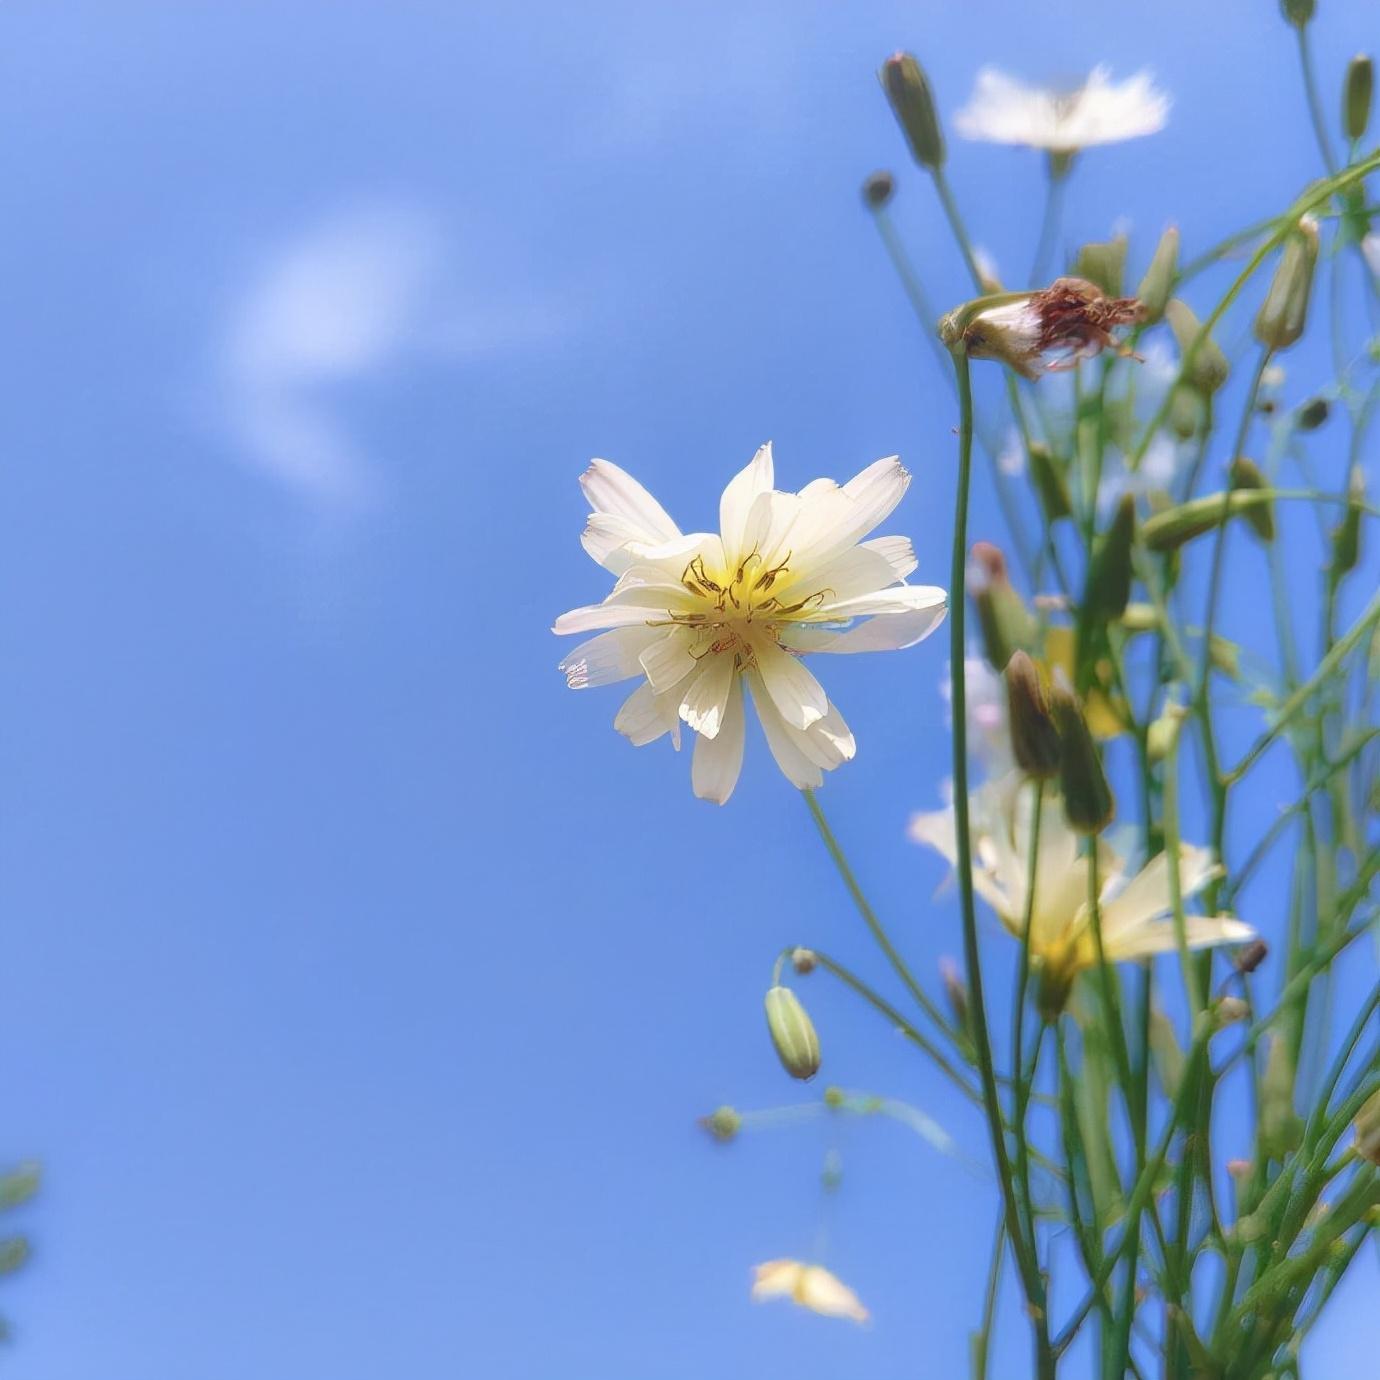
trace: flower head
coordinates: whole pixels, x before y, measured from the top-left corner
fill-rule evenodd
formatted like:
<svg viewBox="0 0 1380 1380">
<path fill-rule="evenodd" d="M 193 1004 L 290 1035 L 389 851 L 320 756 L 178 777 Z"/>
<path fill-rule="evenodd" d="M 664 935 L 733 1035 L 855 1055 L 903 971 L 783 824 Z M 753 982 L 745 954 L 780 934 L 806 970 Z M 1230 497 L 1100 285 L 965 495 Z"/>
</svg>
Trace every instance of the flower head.
<svg viewBox="0 0 1380 1380">
<path fill-rule="evenodd" d="M 1030 936 L 1031 957 L 1044 991 L 1056 998 L 1056 1011 L 1078 973 L 1098 962 L 1089 895 L 1089 858 L 1079 850 L 1080 837 L 1068 826 L 1060 797 L 1046 786 L 1042 798 Z M 1013 937 L 1022 937 L 1026 914 L 1029 862 L 1034 820 L 1034 789 L 1014 777 L 987 785 L 970 798 L 974 886 Z M 1122 858 L 1103 841 L 1097 839 L 1099 891 L 1098 911 L 1105 955 L 1110 963 L 1143 958 L 1177 949 L 1167 856 L 1161 853 L 1133 876 Z M 1255 930 L 1236 918 L 1189 915 L 1185 921 L 1187 944 L 1192 949 L 1253 939 Z M 951 809 L 914 815 L 909 830 L 912 839 L 935 849 L 952 864 L 956 862 L 954 813 Z M 1180 846 L 1180 896 L 1191 896 L 1221 873 L 1208 851 L 1185 844 Z"/>
<path fill-rule="evenodd" d="M 1098 286 L 1084 279 L 1066 276 L 1056 279 L 1048 288 L 984 306 L 978 301 L 957 309 L 940 322 L 940 333 L 944 343 L 954 349 L 960 343 L 970 357 L 1001 360 L 1030 380 L 1047 371 L 1068 368 L 1081 359 L 1092 358 L 1108 347 L 1119 348 L 1111 330 L 1140 320 L 1143 311 L 1135 298 L 1108 298 Z"/>
<path fill-rule="evenodd" d="M 980 70 L 970 103 L 954 117 L 954 127 L 967 139 L 1026 146 L 1068 155 L 1091 146 L 1122 141 L 1158 132 L 1166 123 L 1171 98 L 1155 87 L 1148 72 L 1142 72 L 1122 82 L 1112 83 L 1106 67 L 1095 67 L 1082 86 L 1067 92 L 1027 86 L 992 67 Z"/>
<path fill-rule="evenodd" d="M 595 459 L 580 481 L 592 509 L 581 543 L 592 557 L 619 579 L 605 601 L 563 613 L 552 628 L 558 635 L 607 629 L 577 647 L 559 664 L 570 687 L 580 689 L 636 677 L 642 679 L 615 718 L 615 727 L 639 747 L 670 733 L 678 749 L 682 721 L 698 734 L 691 772 L 696 795 L 723 804 L 734 789 L 741 767 L 745 728 L 744 694 L 749 692 L 773 754 L 783 773 L 800 789 L 818 787 L 824 773 L 855 755 L 854 737 L 801 658 L 806 653 L 846 653 L 899 649 L 921 640 L 942 622 L 948 603 L 943 589 L 904 583 L 918 565 L 908 538 L 864 538 L 897 507 L 910 477 L 894 457 L 877 461 L 841 487 L 830 479 L 817 479 L 796 494 L 775 490 L 771 447 L 767 445 L 730 481 L 720 500 L 720 532 L 683 534 L 652 496 L 618 466 Z"/>
<path fill-rule="evenodd" d="M 753 1300 L 762 1301 L 776 1297 L 787 1297 L 797 1304 L 825 1316 L 847 1318 L 859 1323 L 867 1322 L 868 1312 L 852 1289 L 823 1267 L 788 1259 L 778 1259 L 755 1266 L 752 1293 Z"/>
</svg>

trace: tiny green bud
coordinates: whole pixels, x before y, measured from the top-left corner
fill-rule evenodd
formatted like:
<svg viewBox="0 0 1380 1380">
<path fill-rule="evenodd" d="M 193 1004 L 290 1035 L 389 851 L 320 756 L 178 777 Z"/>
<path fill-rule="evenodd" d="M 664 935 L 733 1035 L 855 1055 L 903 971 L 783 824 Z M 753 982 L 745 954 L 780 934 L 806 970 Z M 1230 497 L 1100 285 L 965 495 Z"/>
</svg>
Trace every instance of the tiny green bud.
<svg viewBox="0 0 1380 1380">
<path fill-rule="evenodd" d="M 970 1012 L 968 988 L 957 966 L 952 959 L 945 957 L 940 960 L 940 968 L 941 980 L 946 999 L 956 1024 L 961 1031 L 967 1032 Z"/>
<path fill-rule="evenodd" d="M 1348 483 L 1348 496 L 1350 501 L 1341 521 L 1331 532 L 1332 559 L 1331 564 L 1334 577 L 1339 577 L 1348 573 L 1358 565 L 1360 554 L 1361 505 L 1365 498 L 1364 470 L 1358 464 L 1351 467 Z"/>
<path fill-rule="evenodd" d="M 824 1104 L 832 1110 L 836 1110 L 843 1107 L 847 1099 L 844 1090 L 836 1085 L 830 1085 L 824 1089 L 823 1098 Z"/>
<path fill-rule="evenodd" d="M 862 186 L 862 193 L 865 204 L 873 210 L 879 210 L 887 205 L 894 193 L 894 177 L 889 171 L 881 170 L 868 175 Z"/>
<path fill-rule="evenodd" d="M 924 72 L 912 55 L 898 52 L 885 61 L 879 71 L 879 78 L 895 116 L 905 135 L 913 155 L 921 166 L 931 169 L 941 168 L 945 160 L 944 140 L 932 92 Z"/>
<path fill-rule="evenodd" d="M 1125 264 L 1128 243 L 1127 236 L 1121 234 L 1106 242 L 1091 242 L 1082 246 L 1078 253 L 1074 271 L 1076 276 L 1090 281 L 1100 288 L 1109 297 L 1121 297 L 1123 288 Z"/>
<path fill-rule="evenodd" d="M 977 542 L 971 547 L 970 558 L 976 570 L 971 586 L 987 659 L 997 671 L 1003 670 L 1016 648 L 1033 646 L 1036 628 L 1034 620 L 1009 579 L 1004 555 L 999 548 L 989 542 Z"/>
<path fill-rule="evenodd" d="M 1229 372 L 1226 356 L 1209 334 L 1203 337 L 1188 367 L 1186 379 L 1205 394 L 1211 395 L 1225 383 Z M 1191 309 L 1179 298 L 1171 298 L 1166 305 L 1165 314 L 1182 355 L 1186 356 L 1203 328 Z"/>
<path fill-rule="evenodd" d="M 707 1117 L 701 1118 L 700 1124 L 719 1142 L 728 1142 L 735 1138 L 741 1129 L 742 1117 L 732 1106 L 722 1105 Z"/>
<path fill-rule="evenodd" d="M 1303 1127 L 1294 1107 L 1295 1064 L 1286 1039 L 1276 1036 L 1271 1039 L 1259 1096 L 1258 1135 L 1261 1151 L 1266 1158 L 1280 1160 L 1300 1144 Z"/>
<path fill-rule="evenodd" d="M 1003 673 L 1007 692 L 1009 730 L 1013 754 L 1019 768 L 1029 777 L 1036 779 L 1050 779 L 1058 775 L 1061 759 L 1059 734 L 1051 715 L 1037 668 L 1028 653 L 1018 648 L 1012 655 Z"/>
<path fill-rule="evenodd" d="M 1325 397 L 1315 396 L 1300 406 L 1295 415 L 1295 426 L 1299 431 L 1314 431 L 1325 423 L 1330 413 L 1330 404 Z"/>
<path fill-rule="evenodd" d="M 1247 457 L 1238 456 L 1231 463 L 1229 475 L 1232 488 L 1236 490 L 1263 490 L 1269 488 L 1259 467 Z M 1261 540 L 1267 544 L 1273 541 L 1275 534 L 1274 512 L 1272 502 L 1267 501 L 1259 505 L 1247 508 L 1242 515 Z"/>
<path fill-rule="evenodd" d="M 1188 381 L 1175 385 L 1171 394 L 1168 420 L 1173 433 L 1181 440 L 1189 440 L 1198 436 L 1206 429 L 1209 413 L 1209 401 L 1202 391 Z"/>
<path fill-rule="evenodd" d="M 1152 324 L 1162 319 L 1177 275 L 1180 235 L 1177 227 L 1171 224 L 1164 231 L 1157 245 L 1150 264 L 1136 294 L 1144 307 L 1146 324 Z"/>
<path fill-rule="evenodd" d="M 796 947 L 791 951 L 790 958 L 794 971 L 801 975 L 806 975 L 814 971 L 817 964 L 817 957 L 813 950 L 803 947 Z"/>
<path fill-rule="evenodd" d="M 791 989 L 777 984 L 769 990 L 765 999 L 765 1008 L 770 1036 L 783 1067 L 794 1079 L 808 1080 L 816 1074 L 820 1065 L 820 1047 L 814 1027 L 807 1013 Z"/>
<path fill-rule="evenodd" d="M 1343 113 L 1343 129 L 1347 139 L 1354 142 L 1363 138 L 1369 123 L 1373 92 L 1373 63 L 1369 54 L 1356 54 L 1349 63 L 1344 86 Z"/>
<path fill-rule="evenodd" d="M 1316 7 L 1316 0 L 1281 0 L 1281 11 L 1286 21 L 1300 28 L 1306 26 L 1313 17 Z"/>
<path fill-rule="evenodd" d="M 1054 719 L 1059 731 L 1061 748 L 1060 781 L 1065 816 L 1070 826 L 1077 832 L 1090 835 L 1100 833 L 1114 817 L 1114 802 L 1096 744 L 1088 728 L 1081 704 L 1072 692 L 1056 685 L 1050 698 Z"/>
<path fill-rule="evenodd" d="M 1042 508 L 1047 521 L 1052 523 L 1072 515 L 1072 506 L 1067 483 L 1050 450 L 1040 442 L 1032 441 L 1028 450 L 1030 472 Z"/>
<path fill-rule="evenodd" d="M 1376 1093 L 1363 1106 L 1354 1123 L 1356 1139 L 1355 1144 L 1358 1155 L 1375 1165 L 1380 1166 L 1380 1093 Z"/>
<path fill-rule="evenodd" d="M 1319 235 L 1316 219 L 1306 215 L 1285 243 L 1274 278 L 1254 322 L 1254 334 L 1262 344 L 1274 350 L 1286 349 L 1301 337 L 1305 329 L 1313 279 L 1319 250 Z"/>
</svg>

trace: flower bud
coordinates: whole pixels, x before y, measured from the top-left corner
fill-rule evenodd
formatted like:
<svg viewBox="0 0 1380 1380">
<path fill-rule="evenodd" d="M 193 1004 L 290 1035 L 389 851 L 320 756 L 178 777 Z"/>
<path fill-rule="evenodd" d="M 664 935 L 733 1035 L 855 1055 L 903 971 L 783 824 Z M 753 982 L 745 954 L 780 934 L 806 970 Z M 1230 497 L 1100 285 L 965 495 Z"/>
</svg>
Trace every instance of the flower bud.
<svg viewBox="0 0 1380 1380">
<path fill-rule="evenodd" d="M 1365 497 L 1364 472 L 1358 463 L 1351 468 L 1348 484 L 1348 494 L 1350 502 L 1340 523 L 1332 530 L 1331 537 L 1332 556 L 1331 565 L 1334 578 L 1347 574 L 1358 564 L 1360 553 L 1360 533 L 1362 510 L 1360 506 Z"/>
<path fill-rule="evenodd" d="M 1248 1159 L 1236 1158 L 1227 1161 L 1225 1167 L 1229 1175 L 1238 1182 L 1243 1181 L 1253 1173 L 1253 1163 Z"/>
<path fill-rule="evenodd" d="M 1189 714 L 1182 704 L 1169 700 L 1161 713 L 1147 728 L 1146 744 L 1147 754 L 1152 762 L 1162 761 L 1171 756 L 1176 749 L 1182 725 Z"/>
<path fill-rule="evenodd" d="M 912 55 L 898 52 L 885 61 L 879 71 L 879 78 L 895 116 L 905 135 L 913 155 L 921 166 L 931 169 L 941 168 L 945 160 L 944 141 L 932 92 L 924 72 Z"/>
<path fill-rule="evenodd" d="M 708 1116 L 700 1118 L 700 1124 L 715 1139 L 721 1142 L 728 1142 L 736 1137 L 742 1127 L 742 1116 L 730 1105 L 722 1105 Z"/>
<path fill-rule="evenodd" d="M 1269 950 L 1266 941 L 1257 938 L 1247 943 L 1234 951 L 1233 960 L 1238 971 L 1243 974 L 1251 974 L 1267 959 Z"/>
<path fill-rule="evenodd" d="M 1229 368 L 1225 354 L 1210 335 L 1204 336 L 1188 368 L 1187 380 L 1209 397 L 1224 384 L 1228 376 Z M 1189 307 L 1179 299 L 1171 297 L 1164 310 L 1182 355 L 1186 355 L 1202 330 L 1199 320 Z"/>
<path fill-rule="evenodd" d="M 889 171 L 881 170 L 868 175 L 862 186 L 862 194 L 865 204 L 873 210 L 878 210 L 886 206 L 894 192 L 894 177 Z"/>
<path fill-rule="evenodd" d="M 817 957 L 813 950 L 802 947 L 796 947 L 791 951 L 790 960 L 794 970 L 797 974 L 806 975 L 814 971 L 817 964 Z"/>
<path fill-rule="evenodd" d="M 1364 137 L 1370 118 L 1373 89 L 1373 63 L 1369 54 L 1357 54 L 1349 63 L 1345 79 L 1343 105 L 1343 128 L 1346 138 L 1354 143 Z"/>
<path fill-rule="evenodd" d="M 1082 605 L 1085 615 L 1104 623 L 1120 619 L 1129 602 L 1132 574 L 1132 549 L 1135 541 L 1136 515 L 1134 498 L 1130 493 L 1122 495 L 1109 528 L 1096 542 L 1089 564 Z"/>
<path fill-rule="evenodd" d="M 847 1095 L 843 1089 L 836 1085 L 829 1085 L 823 1091 L 823 1101 L 825 1106 L 832 1110 L 838 1110 L 844 1107 L 847 1101 Z"/>
<path fill-rule="evenodd" d="M 1007 692 L 1009 730 L 1013 755 L 1018 766 L 1029 778 L 1050 779 L 1058 775 L 1060 763 L 1060 739 L 1048 706 L 1037 668 L 1028 653 L 1018 648 L 1012 655 L 1003 673 Z"/>
<path fill-rule="evenodd" d="M 1231 486 L 1235 490 L 1264 490 L 1269 488 L 1258 466 L 1247 457 L 1238 456 L 1231 463 L 1229 474 Z M 1272 502 L 1267 501 L 1256 506 L 1248 507 L 1242 515 L 1262 541 L 1268 544 L 1273 541 L 1275 534 L 1274 512 Z"/>
<path fill-rule="evenodd" d="M 1281 0 L 1281 11 L 1286 21 L 1300 28 L 1305 27 L 1313 17 L 1316 7 L 1316 0 Z"/>
<path fill-rule="evenodd" d="M 1308 432 L 1315 430 L 1325 423 L 1330 413 L 1330 404 L 1325 397 L 1315 396 L 1300 406 L 1295 415 L 1295 425 L 1297 430 Z"/>
<path fill-rule="evenodd" d="M 1163 232 L 1146 273 L 1136 293 L 1145 311 L 1145 321 L 1151 325 L 1162 319 L 1177 275 L 1180 235 L 1177 226 L 1170 225 Z"/>
<path fill-rule="evenodd" d="M 1066 481 L 1050 450 L 1040 442 L 1032 441 L 1028 451 L 1030 473 L 1047 522 L 1051 523 L 1072 515 L 1072 505 Z"/>
<path fill-rule="evenodd" d="M 1300 220 L 1297 230 L 1286 242 L 1273 281 L 1254 321 L 1254 334 L 1261 344 L 1275 350 L 1287 348 L 1301 337 L 1305 329 L 1312 284 L 1319 250 L 1319 235 L 1316 220 L 1309 215 Z"/>
<path fill-rule="evenodd" d="M 777 984 L 769 990 L 765 999 L 765 1008 L 770 1036 L 783 1067 L 794 1079 L 807 1080 L 814 1076 L 820 1065 L 820 1047 L 814 1027 L 807 1013 L 791 989 Z"/>
<path fill-rule="evenodd" d="M 1223 996 L 1217 1001 L 1215 1010 L 1216 1024 L 1219 1029 L 1246 1020 L 1250 1013 L 1249 1003 L 1235 996 Z"/>
<path fill-rule="evenodd" d="M 976 270 L 978 284 L 984 294 L 991 295 L 1004 293 L 1005 289 L 1000 277 L 999 269 L 994 258 L 978 245 L 973 248 L 974 266 Z"/>
<path fill-rule="evenodd" d="M 1179 1044 L 1172 1022 L 1157 1005 L 1151 1009 L 1148 1035 L 1150 1056 L 1163 1093 L 1171 1100 L 1177 1097 L 1186 1062 L 1183 1051 Z"/>
<path fill-rule="evenodd" d="M 1281 1160 L 1300 1144 L 1303 1129 L 1302 1123 L 1294 1108 L 1295 1063 L 1287 1040 L 1277 1035 L 1272 1038 L 1260 1087 L 1258 1121 L 1258 1135 L 1261 1152 L 1267 1158 Z"/>
<path fill-rule="evenodd" d="M 1034 644 L 1035 623 L 1019 594 L 1010 583 L 1004 556 L 999 548 L 989 542 L 976 542 L 969 556 L 977 569 L 972 584 L 972 594 L 979 621 L 985 652 L 989 662 L 998 672 L 1004 669 L 1014 650 Z"/>
<path fill-rule="evenodd" d="M 970 1012 L 968 988 L 961 975 L 957 966 L 952 959 L 945 957 L 940 960 L 941 981 L 947 1002 L 956 1024 L 961 1031 L 967 1032 Z"/>
<path fill-rule="evenodd" d="M 1357 1154 L 1372 1164 L 1380 1166 L 1380 1093 L 1376 1093 L 1363 1106 L 1354 1123 L 1355 1133 L 1355 1146 Z"/>
<path fill-rule="evenodd" d="M 1082 708 L 1076 696 L 1057 685 L 1049 697 L 1054 719 L 1059 731 L 1061 748 L 1060 783 L 1066 820 L 1076 832 L 1093 835 L 1101 832 L 1114 817 L 1114 802 L 1096 744 L 1088 728 Z"/>
<path fill-rule="evenodd" d="M 1080 248 L 1076 260 L 1075 275 L 1091 282 L 1101 289 L 1106 296 L 1116 298 L 1122 295 L 1128 239 L 1123 233 L 1106 242 L 1090 242 Z"/>
<path fill-rule="evenodd" d="M 1221 492 L 1204 495 L 1154 514 L 1140 527 L 1141 540 L 1148 549 L 1158 552 L 1173 551 L 1234 517 L 1247 515 L 1254 509 L 1268 505 L 1270 501 L 1263 490 L 1237 489 L 1225 495 Z"/>
<path fill-rule="evenodd" d="M 1210 404 L 1202 391 L 1189 382 L 1174 385 L 1171 395 L 1168 418 L 1171 429 L 1180 440 L 1190 440 L 1201 434 L 1207 427 Z"/>
</svg>

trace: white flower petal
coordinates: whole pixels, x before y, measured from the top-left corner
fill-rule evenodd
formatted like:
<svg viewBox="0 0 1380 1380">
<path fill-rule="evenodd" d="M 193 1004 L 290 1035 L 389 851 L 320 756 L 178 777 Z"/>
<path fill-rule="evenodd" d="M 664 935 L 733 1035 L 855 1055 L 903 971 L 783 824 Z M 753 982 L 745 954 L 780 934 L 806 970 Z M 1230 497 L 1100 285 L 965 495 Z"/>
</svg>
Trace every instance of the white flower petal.
<svg viewBox="0 0 1380 1380">
<path fill-rule="evenodd" d="M 713 738 L 702 735 L 697 736 L 692 764 L 692 787 L 696 796 L 720 804 L 726 803 L 735 788 L 741 770 L 745 735 L 745 722 L 741 677 L 734 674 L 728 699 L 718 733 Z"/>
<path fill-rule="evenodd" d="M 823 783 L 822 768 L 807 755 L 802 740 L 807 738 L 807 734 L 786 724 L 761 685 L 760 675 L 753 671 L 747 675 L 754 705 L 774 759 L 782 772 L 791 783 L 799 789 L 816 789 Z"/>
<path fill-rule="evenodd" d="M 1174 923 L 1170 920 L 1158 920 L 1145 923 L 1131 930 L 1110 937 L 1104 930 L 1104 941 L 1109 961 L 1121 961 L 1150 957 L 1154 955 L 1176 951 L 1178 946 Z M 1232 917 L 1186 916 L 1185 921 L 1187 947 L 1194 950 L 1224 944 L 1243 943 L 1255 937 L 1256 931 L 1252 926 Z"/>
<path fill-rule="evenodd" d="M 720 502 L 720 534 L 727 562 L 735 567 L 752 548 L 743 544 L 749 518 L 758 495 L 771 491 L 774 481 L 774 469 L 771 446 L 769 442 L 758 449 L 753 458 L 729 483 L 724 490 Z"/>
<path fill-rule="evenodd" d="M 686 724 L 704 737 L 712 738 L 720 732 L 736 678 L 735 656 L 731 653 L 709 654 L 699 664 L 698 672 L 685 684 L 678 714 Z"/>
<path fill-rule="evenodd" d="M 824 627 L 797 624 L 782 630 L 780 644 L 803 653 L 845 654 L 897 650 L 914 645 L 932 633 L 945 619 L 947 603 L 922 609 L 866 619 L 855 627 L 840 632 Z"/>
<path fill-rule="evenodd" d="M 581 487 L 593 511 L 623 518 L 639 535 L 636 539 L 651 544 L 667 542 L 679 536 L 679 529 L 662 507 L 642 485 L 619 467 L 606 460 L 594 459 L 580 479 Z"/>
<path fill-rule="evenodd" d="M 876 552 L 887 561 L 892 571 L 892 583 L 906 580 L 918 567 L 918 561 L 911 540 L 903 536 L 885 536 L 866 540 L 860 544 L 862 549 Z"/>
<path fill-rule="evenodd" d="M 755 657 L 765 691 L 780 712 L 785 722 L 803 730 L 824 717 L 828 711 L 828 700 L 822 686 L 797 657 L 768 641 L 753 645 Z"/>
<path fill-rule="evenodd" d="M 910 476 L 894 455 L 875 462 L 841 487 L 813 489 L 805 500 L 791 535 L 794 561 L 801 570 L 821 565 L 855 545 L 891 514 L 909 487 Z"/>
<path fill-rule="evenodd" d="M 690 651 L 696 641 L 696 634 L 687 627 L 675 627 L 668 632 L 661 628 L 659 637 L 644 646 L 639 655 L 639 664 L 653 690 L 659 693 L 669 691 L 696 670 L 698 663 Z"/>
<path fill-rule="evenodd" d="M 932 611 L 946 609 L 948 596 L 942 588 L 924 585 L 903 585 L 837 601 L 827 601 L 814 610 L 802 611 L 801 617 L 811 622 L 841 622 L 851 618 L 898 614 L 915 611 Z"/>
<path fill-rule="evenodd" d="M 1168 915 L 1174 907 L 1169 883 L 1167 854 L 1160 853 L 1116 894 L 1103 901 L 1100 908 L 1104 935 L 1110 935 Z M 1180 844 L 1180 897 L 1190 897 L 1221 873 L 1210 851 L 1187 844 Z"/>
<path fill-rule="evenodd" d="M 677 735 L 675 747 L 679 748 L 678 732 L 679 722 L 673 704 L 668 705 L 665 698 L 656 694 L 647 682 L 642 682 L 624 702 L 614 720 L 615 729 L 628 738 L 634 746 L 640 747 L 655 741 L 669 732 Z"/>
<path fill-rule="evenodd" d="M 551 628 L 557 635 L 567 635 L 601 629 L 626 627 L 639 624 L 646 625 L 649 621 L 657 618 L 657 613 L 644 607 L 603 603 L 576 608 L 559 616 Z"/>
<path fill-rule="evenodd" d="M 644 673 L 639 657 L 647 646 L 665 635 L 662 629 L 632 626 L 604 632 L 578 645 L 559 664 L 559 669 L 566 675 L 568 687 L 574 689 L 594 688 Z"/>
</svg>

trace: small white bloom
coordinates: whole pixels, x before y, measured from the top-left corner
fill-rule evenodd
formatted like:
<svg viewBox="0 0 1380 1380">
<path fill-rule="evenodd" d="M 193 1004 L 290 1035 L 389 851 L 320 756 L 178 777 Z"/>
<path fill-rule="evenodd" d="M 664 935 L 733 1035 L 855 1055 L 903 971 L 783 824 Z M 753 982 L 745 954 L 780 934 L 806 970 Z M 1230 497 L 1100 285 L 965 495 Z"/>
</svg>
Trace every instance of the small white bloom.
<svg viewBox="0 0 1380 1380">
<path fill-rule="evenodd" d="M 1169 97 L 1155 87 L 1147 71 L 1115 84 L 1104 66 L 1095 68 L 1081 87 L 1068 92 L 1028 86 L 991 67 L 980 70 L 970 103 L 954 117 L 954 127 L 967 139 L 1027 146 L 1059 154 L 1071 154 L 1083 148 L 1153 134 L 1165 125 L 1170 105 Z"/>
<path fill-rule="evenodd" d="M 867 1322 L 869 1314 L 854 1291 L 823 1267 L 788 1259 L 778 1259 L 755 1266 L 752 1298 L 757 1301 L 778 1297 L 787 1297 L 797 1304 L 824 1316 L 847 1318 L 859 1323 Z"/>
<path fill-rule="evenodd" d="M 1007 719 L 1008 712 L 1005 682 L 981 654 L 971 652 L 964 658 L 968 741 L 989 779 L 1005 776 L 1015 768 Z M 949 665 L 940 690 L 950 707 L 950 727 L 952 727 L 952 665 Z"/>
<path fill-rule="evenodd" d="M 854 756 L 855 739 L 817 680 L 802 663 L 802 654 L 894 650 L 915 644 L 940 625 L 948 605 L 943 589 L 904 583 L 918 565 L 908 538 L 864 538 L 897 507 L 910 478 L 895 456 L 876 462 L 844 485 L 820 478 L 795 494 L 776 490 L 769 444 L 727 486 L 720 501 L 720 532 L 683 534 L 652 496 L 616 465 L 595 459 L 580 481 L 592 509 L 581 543 L 593 558 L 619 579 L 604 602 L 572 610 L 558 618 L 552 631 L 562 634 L 608 629 L 574 649 L 559 665 L 572 689 L 643 677 L 615 718 L 615 727 L 639 747 L 669 733 L 678 748 L 681 721 L 698 733 L 692 768 L 695 795 L 721 803 L 727 801 L 738 779 L 744 746 L 746 685 L 776 761 L 791 783 L 802 789 L 819 787 L 824 773 Z"/>
</svg>

